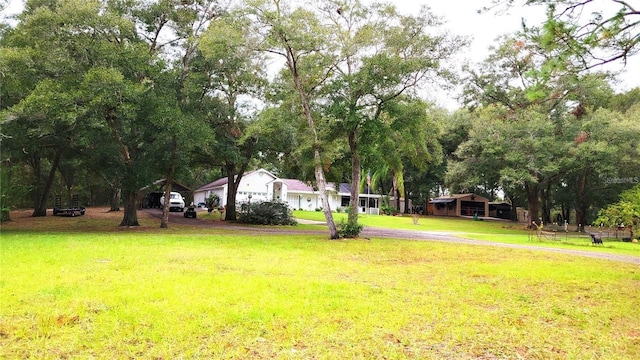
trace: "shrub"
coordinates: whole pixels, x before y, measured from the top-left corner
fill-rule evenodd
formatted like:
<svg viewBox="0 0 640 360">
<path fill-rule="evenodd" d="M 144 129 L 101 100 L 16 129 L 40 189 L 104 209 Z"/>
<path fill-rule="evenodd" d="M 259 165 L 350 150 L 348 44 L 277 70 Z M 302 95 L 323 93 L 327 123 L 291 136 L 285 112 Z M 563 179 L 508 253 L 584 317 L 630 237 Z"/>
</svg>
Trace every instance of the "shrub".
<svg viewBox="0 0 640 360">
<path fill-rule="evenodd" d="M 241 207 L 241 211 L 238 218 L 238 221 L 243 223 L 261 225 L 295 225 L 296 221 L 294 220 L 291 212 L 286 203 L 278 201 L 265 201 L 261 202 L 255 202 L 250 205 L 244 203 Z"/>
<path fill-rule="evenodd" d="M 381 208 L 381 212 L 386 215 L 396 215 L 397 213 L 397 209 L 393 206 L 387 205 L 383 205 Z"/>
<path fill-rule="evenodd" d="M 214 193 L 212 193 L 206 200 L 206 205 L 208 209 L 211 209 L 218 208 L 220 204 L 220 199 L 218 195 Z M 211 210 L 208 211 L 211 212 Z"/>
<path fill-rule="evenodd" d="M 342 219 L 338 225 L 338 233 L 340 237 L 345 238 L 357 238 L 362 230 L 364 226 L 356 222 L 349 222 L 344 220 L 346 219 Z"/>
</svg>

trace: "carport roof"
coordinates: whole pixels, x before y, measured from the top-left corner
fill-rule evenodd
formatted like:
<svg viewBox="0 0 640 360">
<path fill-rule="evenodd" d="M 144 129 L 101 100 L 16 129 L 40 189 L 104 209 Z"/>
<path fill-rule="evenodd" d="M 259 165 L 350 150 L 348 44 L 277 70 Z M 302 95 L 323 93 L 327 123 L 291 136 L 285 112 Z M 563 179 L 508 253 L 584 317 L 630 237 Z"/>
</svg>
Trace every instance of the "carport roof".
<svg viewBox="0 0 640 360">
<path fill-rule="evenodd" d="M 456 198 L 437 198 L 430 201 L 428 202 L 431 203 L 448 203 L 455 202 L 456 200 Z"/>
</svg>

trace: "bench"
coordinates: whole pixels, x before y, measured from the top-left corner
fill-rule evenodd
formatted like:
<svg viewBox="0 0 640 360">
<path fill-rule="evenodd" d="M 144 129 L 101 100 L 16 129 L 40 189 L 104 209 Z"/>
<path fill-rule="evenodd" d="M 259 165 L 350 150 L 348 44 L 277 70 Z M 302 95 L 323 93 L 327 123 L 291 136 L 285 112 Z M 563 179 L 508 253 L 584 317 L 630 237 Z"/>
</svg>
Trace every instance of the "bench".
<svg viewBox="0 0 640 360">
<path fill-rule="evenodd" d="M 557 240 L 557 236 L 556 238 L 557 233 L 554 231 L 547 231 L 539 230 L 538 235 L 539 239 L 541 237 L 547 238 L 545 239 Z"/>
</svg>

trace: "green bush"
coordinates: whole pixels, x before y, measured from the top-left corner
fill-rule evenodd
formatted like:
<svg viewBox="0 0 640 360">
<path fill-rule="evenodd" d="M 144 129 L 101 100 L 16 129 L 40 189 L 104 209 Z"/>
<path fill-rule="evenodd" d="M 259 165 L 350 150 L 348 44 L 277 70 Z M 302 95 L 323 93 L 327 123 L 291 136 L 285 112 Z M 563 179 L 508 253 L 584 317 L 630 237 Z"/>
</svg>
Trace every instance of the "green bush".
<svg viewBox="0 0 640 360">
<path fill-rule="evenodd" d="M 364 226 L 356 222 L 348 222 L 343 218 L 338 225 L 338 232 L 340 237 L 345 238 L 357 238 L 362 230 Z"/>
<path fill-rule="evenodd" d="M 278 201 L 265 201 L 261 202 L 255 202 L 250 204 L 243 204 L 241 207 L 241 211 L 238 217 L 238 221 L 242 223 L 261 225 L 296 225 L 296 221 L 294 220 L 291 212 L 286 203 Z"/>
<path fill-rule="evenodd" d="M 214 193 L 212 193 L 206 200 L 206 205 L 208 209 L 214 209 L 219 207 L 220 205 L 220 199 L 218 195 Z"/>
<path fill-rule="evenodd" d="M 381 208 L 381 210 L 382 214 L 387 215 L 391 215 L 395 213 L 397 213 L 397 211 L 395 208 L 395 207 L 388 205 L 383 205 Z"/>
</svg>

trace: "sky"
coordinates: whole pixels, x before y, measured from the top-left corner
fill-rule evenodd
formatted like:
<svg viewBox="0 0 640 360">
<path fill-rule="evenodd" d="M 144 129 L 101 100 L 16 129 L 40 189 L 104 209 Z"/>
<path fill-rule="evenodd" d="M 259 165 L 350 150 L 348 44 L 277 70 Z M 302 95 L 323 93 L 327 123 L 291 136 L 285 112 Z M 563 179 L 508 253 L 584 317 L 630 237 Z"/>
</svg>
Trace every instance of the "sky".
<svg viewBox="0 0 640 360">
<path fill-rule="evenodd" d="M 489 54 L 489 47 L 496 44 L 496 38 L 502 35 L 512 33 L 521 30 L 523 20 L 530 26 L 537 26 L 545 20 L 545 9 L 541 7 L 522 6 L 516 5 L 506 11 L 499 12 L 494 10 L 479 14 L 478 10 L 485 6 L 490 6 L 493 0 L 390 0 L 403 12 L 416 13 L 422 4 L 429 6 L 433 13 L 444 18 L 446 28 L 453 34 L 471 37 L 472 41 L 469 47 L 460 54 L 461 58 L 473 63 L 482 62 Z M 630 58 L 626 66 L 621 62 L 616 62 L 599 70 L 616 71 L 625 70 L 620 79 L 620 83 L 613 87 L 618 91 L 626 91 L 640 86 L 640 54 Z M 456 108 L 460 105 L 451 97 L 455 94 L 448 94 L 434 99 L 438 105 L 445 107 L 451 110 Z"/>
<path fill-rule="evenodd" d="M 477 13 L 484 6 L 490 6 L 493 1 L 489 0 L 390 0 L 404 13 L 417 13 L 421 6 L 427 5 L 434 14 L 442 18 L 444 22 L 443 27 L 453 35 L 465 36 L 471 40 L 470 45 L 459 53 L 457 58 L 460 64 L 465 61 L 474 64 L 482 61 L 490 54 L 489 47 L 496 44 L 496 38 L 502 35 L 515 32 L 521 29 L 523 17 L 528 25 L 540 24 L 544 19 L 545 15 L 544 9 L 537 9 L 514 7 L 499 13 L 493 10 L 487 12 Z M 453 110 L 461 106 L 455 99 L 456 93 L 452 91 L 437 92 L 437 96 L 428 100 L 435 101 L 437 105 Z"/>
<path fill-rule="evenodd" d="M 490 6 L 493 0 L 385 0 L 396 5 L 402 13 L 416 13 L 423 4 L 430 7 L 433 13 L 443 18 L 445 22 L 444 28 L 453 34 L 466 36 L 471 38 L 471 44 L 460 52 L 458 58 L 460 62 L 466 60 L 472 63 L 479 63 L 489 55 L 489 47 L 495 44 L 495 39 L 499 36 L 520 30 L 523 19 L 529 25 L 539 25 L 544 19 L 544 8 L 514 6 L 506 12 L 498 13 L 491 11 L 479 14 L 478 10 L 484 6 Z M 629 90 L 635 87 L 640 87 L 640 55 L 636 55 L 627 63 L 625 75 L 621 77 L 622 82 L 615 88 L 619 91 Z M 430 99 L 438 104 L 451 110 L 459 106 L 454 99 L 455 94 L 440 91 L 437 99 Z M 23 0 L 9 0 L 9 5 L 4 14 L 16 13 L 21 10 Z M 616 71 L 622 69 L 622 64 L 618 62 L 606 69 Z"/>
</svg>

